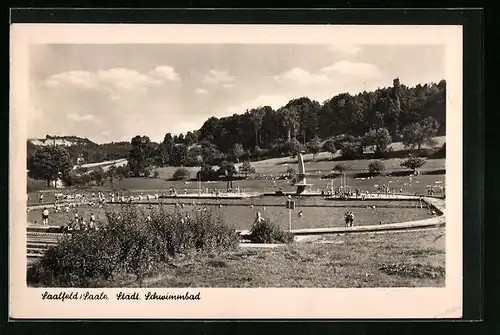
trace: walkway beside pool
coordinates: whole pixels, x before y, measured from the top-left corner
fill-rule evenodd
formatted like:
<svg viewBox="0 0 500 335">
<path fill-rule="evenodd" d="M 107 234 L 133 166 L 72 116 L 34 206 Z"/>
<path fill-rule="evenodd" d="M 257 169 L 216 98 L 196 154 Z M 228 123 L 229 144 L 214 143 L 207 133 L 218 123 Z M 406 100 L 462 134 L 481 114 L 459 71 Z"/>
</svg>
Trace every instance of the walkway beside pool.
<svg viewBox="0 0 500 335">
<path fill-rule="evenodd" d="M 445 203 L 444 199 L 427 197 L 423 197 L 420 199 L 435 209 L 438 216 L 427 219 L 414 221 L 376 225 L 371 225 L 348 227 L 315 228 L 297 229 L 292 229 L 291 232 L 295 235 L 306 235 L 351 233 L 370 232 L 404 230 L 415 229 L 443 227 L 446 223 L 445 212 Z M 420 198 L 414 196 L 403 196 L 391 199 L 403 200 L 401 198 L 414 200 Z M 239 230 L 240 235 L 244 236 L 250 234 L 250 230 Z"/>
</svg>

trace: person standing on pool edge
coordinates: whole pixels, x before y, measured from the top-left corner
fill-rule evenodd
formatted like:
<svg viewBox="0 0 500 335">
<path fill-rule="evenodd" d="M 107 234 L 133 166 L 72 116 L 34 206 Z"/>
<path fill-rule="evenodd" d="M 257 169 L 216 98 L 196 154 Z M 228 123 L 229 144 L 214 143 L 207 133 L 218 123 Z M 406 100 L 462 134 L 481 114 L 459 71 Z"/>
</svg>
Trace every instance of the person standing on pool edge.
<svg viewBox="0 0 500 335">
<path fill-rule="evenodd" d="M 47 207 L 44 207 L 42 214 L 42 222 L 44 226 L 48 226 L 49 215 L 49 211 L 48 211 Z"/>
<path fill-rule="evenodd" d="M 352 211 L 350 212 L 349 213 L 349 219 L 350 225 L 348 226 L 353 227 L 354 223 L 354 215 Z"/>
</svg>

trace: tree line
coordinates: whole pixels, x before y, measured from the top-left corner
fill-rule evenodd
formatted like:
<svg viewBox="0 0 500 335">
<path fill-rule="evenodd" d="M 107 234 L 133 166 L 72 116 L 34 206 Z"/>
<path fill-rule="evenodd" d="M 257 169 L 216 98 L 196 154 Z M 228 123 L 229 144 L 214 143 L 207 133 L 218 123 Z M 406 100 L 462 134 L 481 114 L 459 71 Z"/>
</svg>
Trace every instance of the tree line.
<svg viewBox="0 0 500 335">
<path fill-rule="evenodd" d="M 323 150 L 333 154 L 340 150 L 345 159 L 359 158 L 368 150 L 372 150 L 376 158 L 383 157 L 392 142 L 403 142 L 406 148 L 420 150 L 423 145 L 434 145 L 432 137 L 445 135 L 446 123 L 446 82 L 442 80 L 436 83 L 407 87 L 395 78 L 392 87 L 380 88 L 372 92 L 364 92 L 354 95 L 347 93 L 338 94 L 322 104 L 306 97 L 291 100 L 284 106 L 275 110 L 269 106 L 263 106 L 250 109 L 243 114 L 236 114 L 221 118 L 211 117 L 205 121 L 200 129 L 177 135 L 166 133 L 162 142 L 158 144 L 153 142 L 146 136 L 137 136 L 132 139 L 129 160 L 133 174 L 139 176 L 146 166 L 192 166 L 219 165 L 224 161 L 236 162 L 293 155 L 299 152 L 308 152 L 314 155 Z"/>
<path fill-rule="evenodd" d="M 395 78 L 392 86 L 354 95 L 347 93 L 339 94 L 321 103 L 305 97 L 290 100 L 287 104 L 275 110 L 269 106 L 251 108 L 244 113 L 221 118 L 211 117 L 206 120 L 200 129 L 177 135 L 166 133 L 161 143 L 155 143 L 147 136 L 136 135 L 130 142 L 78 145 L 65 148 L 69 161 L 74 164 L 79 156 L 90 162 L 127 158 L 130 176 L 149 176 L 155 167 L 168 166 L 200 166 L 204 168 L 234 162 L 246 161 L 294 155 L 301 152 L 308 152 L 314 155 L 323 150 L 334 154 L 339 150 L 344 159 L 356 159 L 370 151 L 375 158 L 387 157 L 392 142 L 402 142 L 407 150 L 420 150 L 423 145 L 434 146 L 433 137 L 445 135 L 446 123 L 446 81 L 408 87 Z M 34 148 L 28 142 L 28 156 L 33 159 L 41 147 Z M 47 161 L 47 157 L 42 157 L 41 161 Z"/>
</svg>

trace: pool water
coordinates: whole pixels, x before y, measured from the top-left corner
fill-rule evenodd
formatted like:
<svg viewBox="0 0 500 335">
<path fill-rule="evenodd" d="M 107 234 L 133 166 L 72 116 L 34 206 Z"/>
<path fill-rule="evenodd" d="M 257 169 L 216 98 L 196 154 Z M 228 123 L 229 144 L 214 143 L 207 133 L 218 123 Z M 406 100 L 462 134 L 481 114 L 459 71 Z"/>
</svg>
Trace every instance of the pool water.
<svg viewBox="0 0 500 335">
<path fill-rule="evenodd" d="M 354 225 L 369 225 L 393 223 L 425 219 L 433 216 L 425 204 L 421 209 L 418 201 L 406 201 L 358 200 L 342 201 L 328 200 L 318 197 L 294 197 L 296 206 L 292 213 L 292 229 L 334 227 L 345 226 L 344 215 L 347 211 L 354 212 Z M 183 207 L 177 206 L 182 211 L 189 212 L 204 205 L 216 214 L 221 214 L 227 223 L 237 229 L 250 229 L 256 216 L 256 212 L 260 212 L 263 217 L 276 223 L 285 229 L 288 229 L 289 211 L 285 207 L 285 197 L 260 197 L 254 198 L 231 200 L 202 199 L 196 200 L 194 206 L 192 200 L 162 199 L 161 201 L 168 209 L 175 210 L 175 203 L 184 204 Z M 82 205 L 71 209 L 69 213 L 54 213 L 54 210 L 50 210 L 49 225 L 61 226 L 71 222 L 76 212 L 88 222 L 91 214 L 95 215 L 98 223 L 106 224 L 105 208 L 91 207 L 87 205 Z M 41 224 L 41 208 L 27 212 L 27 219 L 29 223 Z M 136 205 L 146 210 L 149 205 Z M 105 205 L 111 208 L 118 205 Z M 302 216 L 297 215 L 302 210 Z"/>
</svg>

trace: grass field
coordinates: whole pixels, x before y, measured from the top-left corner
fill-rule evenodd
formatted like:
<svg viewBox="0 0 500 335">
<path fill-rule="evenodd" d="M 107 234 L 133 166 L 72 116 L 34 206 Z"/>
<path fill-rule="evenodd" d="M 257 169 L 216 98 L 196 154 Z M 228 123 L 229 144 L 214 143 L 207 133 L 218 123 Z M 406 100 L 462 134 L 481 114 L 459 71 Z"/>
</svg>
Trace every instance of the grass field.
<svg viewBox="0 0 500 335">
<path fill-rule="evenodd" d="M 371 160 L 365 159 L 339 161 L 321 160 L 321 156 L 318 156 L 316 160 L 305 162 L 305 168 L 308 175 L 320 177 L 329 174 L 336 164 L 345 164 L 349 166 L 348 174 L 353 174 L 367 171 L 368 165 Z M 279 158 L 260 161 L 251 163 L 255 169 L 257 174 L 272 175 L 276 177 L 286 173 L 287 168 L 292 167 L 297 169 L 297 162 L 289 157 L 285 158 Z M 408 170 L 400 166 L 402 159 L 394 158 L 382 160 L 388 173 Z M 427 171 L 439 169 L 445 169 L 445 159 L 427 159 L 425 164 L 420 171 Z M 178 167 L 163 167 L 158 169 L 159 174 L 159 178 L 167 180 L 171 179 Z M 191 174 L 191 178 L 195 178 L 199 167 L 186 167 Z M 328 158 L 332 156 L 328 153 Z"/>
<path fill-rule="evenodd" d="M 432 216 L 425 207 L 421 209 L 416 202 L 402 201 L 349 201 L 345 202 L 333 201 L 318 200 L 309 199 L 297 200 L 295 211 L 292 217 L 293 229 L 308 228 L 316 228 L 344 226 L 344 213 L 351 210 L 355 216 L 355 225 L 370 225 L 382 223 L 394 223 L 428 218 Z M 284 206 L 282 198 L 267 199 L 260 200 L 250 199 L 234 201 L 229 200 L 219 201 L 201 201 L 212 211 L 223 216 L 227 224 L 242 230 L 251 228 L 257 211 L 261 212 L 263 217 L 279 224 L 283 229 L 288 229 L 288 212 Z M 62 226 L 72 221 L 76 212 L 88 222 L 91 214 L 95 215 L 98 224 L 106 224 L 105 209 L 87 206 L 82 206 L 70 209 L 70 214 L 51 212 L 49 225 Z M 42 208 L 28 212 L 28 222 L 40 224 Z M 193 210 L 202 206 L 186 205 L 182 210 L 188 214 Z M 174 210 L 173 201 L 166 201 L 168 208 Z M 148 210 L 148 205 L 133 205 Z M 298 211 L 304 212 L 302 218 L 297 215 Z M 121 205 L 106 205 L 116 209 Z M 319 207 L 321 205 L 329 207 Z"/>
<path fill-rule="evenodd" d="M 445 242 L 444 229 L 378 234 L 374 233 L 324 237 L 324 243 L 296 243 L 281 248 L 267 249 L 243 249 L 222 255 L 199 255 L 193 258 L 178 261 L 172 266 L 159 269 L 143 282 L 144 287 L 314 287 L 337 288 L 368 287 L 443 287 L 445 283 Z M 137 282 L 132 278 L 123 277 L 102 285 L 110 287 L 137 287 Z"/>
<path fill-rule="evenodd" d="M 370 161 L 369 159 L 348 160 L 344 161 L 337 160 L 333 161 L 333 158 L 339 159 L 340 153 L 338 152 L 332 156 L 332 154 L 327 152 L 320 152 L 315 156 L 315 160 L 312 162 L 313 154 L 304 154 L 303 156 L 306 166 L 306 172 L 316 174 L 329 173 L 335 164 L 344 163 L 352 166 L 348 173 L 356 173 L 365 171 Z M 287 157 L 280 157 L 258 161 L 251 162 L 257 173 L 264 174 L 272 174 L 277 176 L 285 173 L 286 169 L 290 166 L 294 166 L 298 163 L 297 158 Z M 428 170 L 445 169 L 445 159 L 429 159 L 423 167 L 423 171 Z M 405 170 L 399 166 L 403 159 L 387 159 L 383 160 L 385 167 L 388 172 L 399 171 Z M 171 179 L 178 167 L 164 167 L 158 169 L 159 177 L 166 180 Z M 395 151 L 400 151 L 404 149 L 402 142 L 395 142 L 390 147 Z M 197 170 L 198 172 L 200 167 L 186 167 L 191 173 L 191 177 L 195 178 Z M 445 141 L 445 136 L 440 137 L 436 137 L 437 147 L 441 147 Z M 236 164 L 237 168 L 242 164 Z"/>
</svg>

